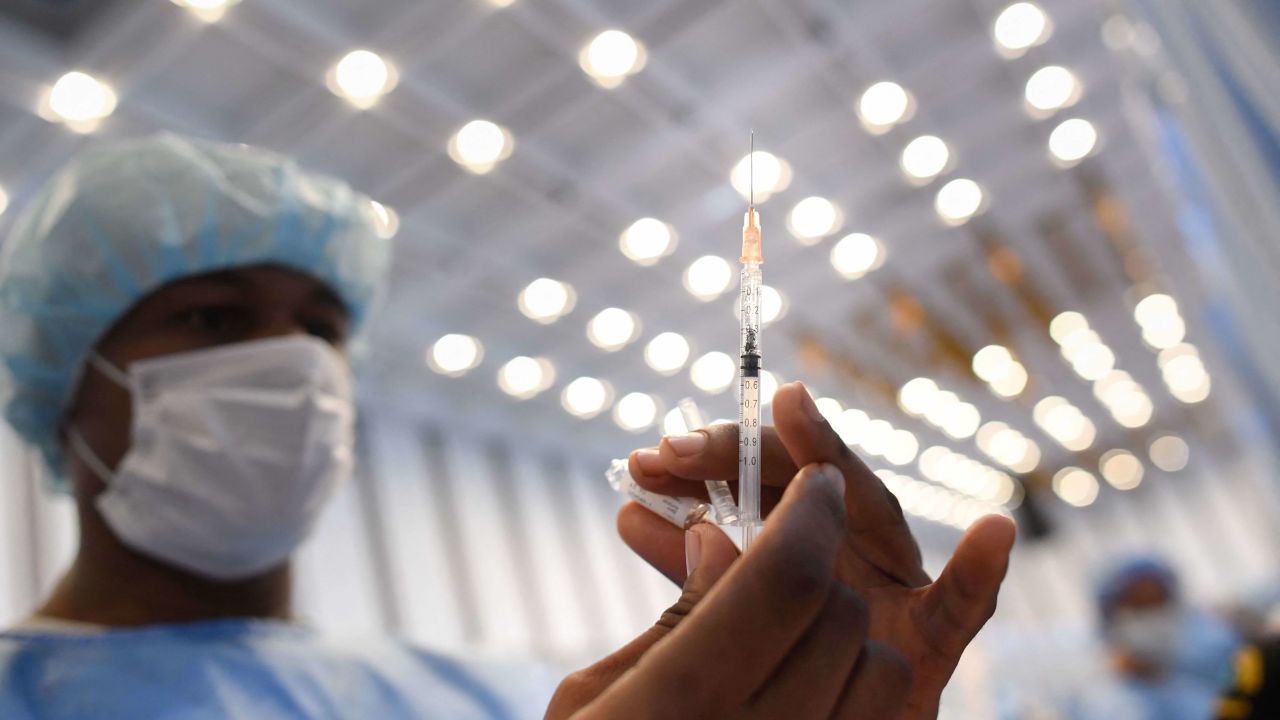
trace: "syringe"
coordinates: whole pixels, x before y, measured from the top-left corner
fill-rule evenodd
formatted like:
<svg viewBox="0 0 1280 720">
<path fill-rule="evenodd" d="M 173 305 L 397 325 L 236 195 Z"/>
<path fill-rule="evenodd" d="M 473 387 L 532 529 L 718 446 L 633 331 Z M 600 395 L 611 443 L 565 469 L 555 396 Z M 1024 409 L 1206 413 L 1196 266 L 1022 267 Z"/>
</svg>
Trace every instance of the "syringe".
<svg viewBox="0 0 1280 720">
<path fill-rule="evenodd" d="M 742 243 L 739 302 L 741 319 L 739 418 L 739 522 L 742 528 L 742 550 L 746 551 L 762 526 L 760 511 L 760 398 L 761 340 L 760 290 L 762 279 L 762 241 L 758 214 L 754 208 L 753 177 L 752 171 L 749 206 L 745 216 Z M 754 133 L 749 158 L 753 158 Z"/>
<path fill-rule="evenodd" d="M 608 483 L 616 492 L 628 496 L 655 514 L 679 528 L 687 530 L 694 525 L 707 519 L 712 509 L 710 505 L 696 498 L 688 497 L 672 497 L 647 490 L 639 486 L 630 473 L 627 459 L 614 459 L 605 473 Z"/>
<path fill-rule="evenodd" d="M 705 484 L 711 503 L 715 510 L 718 523 L 725 525 L 737 524 L 739 518 L 739 511 L 734 501 L 731 490 L 726 481 L 708 480 Z M 684 398 L 677 404 L 688 431 L 693 431 L 706 426 L 706 421 L 698 406 L 692 398 Z"/>
</svg>

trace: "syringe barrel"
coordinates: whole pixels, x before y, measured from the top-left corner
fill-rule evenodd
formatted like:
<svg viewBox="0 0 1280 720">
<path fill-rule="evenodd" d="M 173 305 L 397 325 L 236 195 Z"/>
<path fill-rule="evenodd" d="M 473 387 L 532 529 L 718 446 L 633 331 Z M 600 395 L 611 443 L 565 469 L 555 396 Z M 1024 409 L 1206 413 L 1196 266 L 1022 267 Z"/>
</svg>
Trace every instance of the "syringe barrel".
<svg viewBox="0 0 1280 720">
<path fill-rule="evenodd" d="M 740 279 L 741 338 L 740 357 L 739 420 L 739 522 L 744 528 L 743 547 L 745 551 L 761 522 L 760 505 L 760 441 L 761 429 L 760 406 L 760 373 L 762 369 L 760 297 L 761 276 L 760 265 L 755 263 L 743 263 Z"/>
</svg>

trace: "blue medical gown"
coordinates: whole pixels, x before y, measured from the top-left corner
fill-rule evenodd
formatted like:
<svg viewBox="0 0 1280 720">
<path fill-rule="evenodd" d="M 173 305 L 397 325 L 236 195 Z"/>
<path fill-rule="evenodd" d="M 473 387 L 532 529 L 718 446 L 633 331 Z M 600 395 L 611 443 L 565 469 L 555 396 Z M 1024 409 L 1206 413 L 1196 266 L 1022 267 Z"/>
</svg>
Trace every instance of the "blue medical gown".
<svg viewBox="0 0 1280 720">
<path fill-rule="evenodd" d="M 71 720 L 248 718 L 266 720 L 281 718 L 432 718 L 471 719 L 541 718 L 555 686 L 554 675 L 541 668 L 466 662 L 391 642 L 352 644 L 328 640 L 307 628 L 277 622 L 228 620 L 79 634 L 18 630 L 0 633 L 0 718 L 7 720 L 46 719 Z"/>
</svg>

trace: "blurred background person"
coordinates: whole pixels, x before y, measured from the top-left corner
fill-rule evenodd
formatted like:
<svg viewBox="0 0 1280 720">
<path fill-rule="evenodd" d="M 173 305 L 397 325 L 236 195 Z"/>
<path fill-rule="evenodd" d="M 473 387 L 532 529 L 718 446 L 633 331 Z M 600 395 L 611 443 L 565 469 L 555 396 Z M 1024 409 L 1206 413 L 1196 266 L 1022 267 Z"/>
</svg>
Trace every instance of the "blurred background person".
<svg viewBox="0 0 1280 720">
<path fill-rule="evenodd" d="M 1181 596 L 1176 572 L 1157 557 L 1131 557 L 1120 562 L 1105 575 L 1098 591 L 1098 610 L 1102 632 L 1109 654 L 1115 683 L 1093 688 L 1080 696 L 1077 718 L 1131 718 L 1145 720 L 1200 720 L 1217 717 L 1218 701 L 1230 678 L 1232 657 L 1239 646 L 1239 637 L 1226 621 L 1207 611 L 1187 604 Z"/>
</svg>

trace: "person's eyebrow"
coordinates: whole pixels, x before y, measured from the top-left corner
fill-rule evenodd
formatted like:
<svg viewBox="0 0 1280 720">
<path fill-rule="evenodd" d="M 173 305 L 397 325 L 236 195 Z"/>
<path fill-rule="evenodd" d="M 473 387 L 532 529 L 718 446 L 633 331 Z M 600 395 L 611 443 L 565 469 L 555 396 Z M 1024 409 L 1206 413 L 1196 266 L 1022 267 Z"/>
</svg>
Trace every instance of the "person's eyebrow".
<svg viewBox="0 0 1280 720">
<path fill-rule="evenodd" d="M 219 285 L 238 288 L 247 288 L 252 286 L 252 280 L 242 275 L 228 271 L 222 271 L 183 279 L 174 285 L 178 287 L 205 284 Z"/>
<path fill-rule="evenodd" d="M 348 313 L 348 309 L 346 304 L 333 290 L 326 286 L 322 285 L 317 285 L 308 295 L 309 300 L 336 307 L 344 312 L 344 314 Z"/>
</svg>

